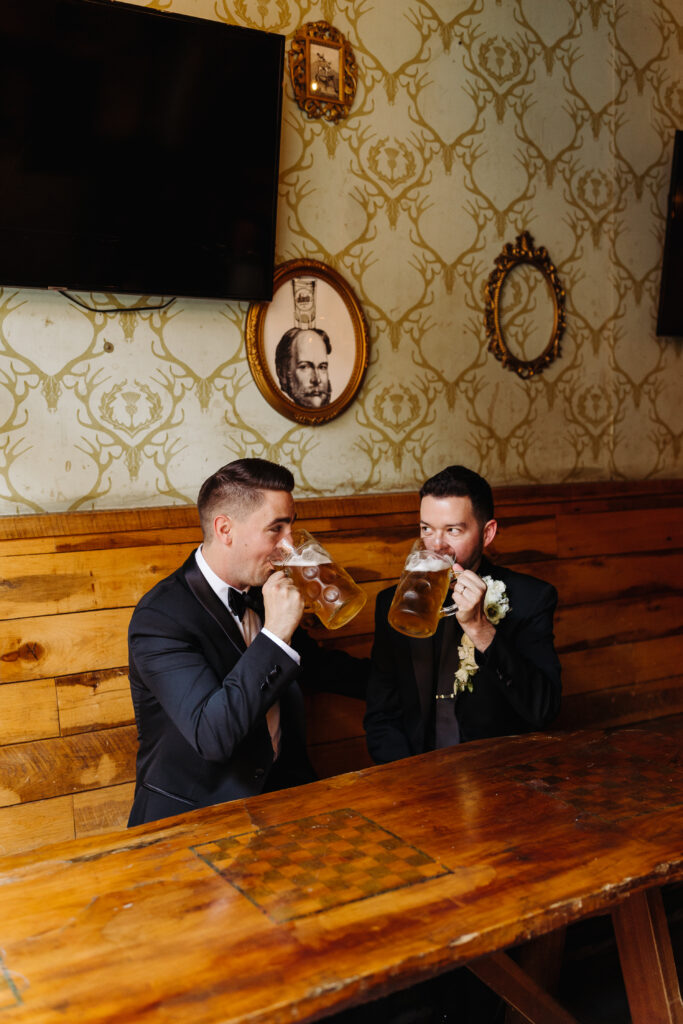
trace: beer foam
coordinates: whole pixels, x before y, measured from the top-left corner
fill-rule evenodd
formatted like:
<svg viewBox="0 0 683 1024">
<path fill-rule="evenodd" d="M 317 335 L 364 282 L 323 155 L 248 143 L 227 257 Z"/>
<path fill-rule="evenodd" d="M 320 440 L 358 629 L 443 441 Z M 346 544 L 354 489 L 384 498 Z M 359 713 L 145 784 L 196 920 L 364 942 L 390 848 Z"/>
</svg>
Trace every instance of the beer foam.
<svg viewBox="0 0 683 1024">
<path fill-rule="evenodd" d="M 446 556 L 442 556 L 434 552 L 428 551 L 416 551 L 410 553 L 406 560 L 405 566 L 405 570 L 411 572 L 437 572 L 442 571 L 451 565 L 450 559 Z"/>
<path fill-rule="evenodd" d="M 286 558 L 286 566 L 308 566 L 325 564 L 329 564 L 332 560 L 330 556 L 320 551 L 305 551 L 298 553 L 293 553 Z"/>
</svg>

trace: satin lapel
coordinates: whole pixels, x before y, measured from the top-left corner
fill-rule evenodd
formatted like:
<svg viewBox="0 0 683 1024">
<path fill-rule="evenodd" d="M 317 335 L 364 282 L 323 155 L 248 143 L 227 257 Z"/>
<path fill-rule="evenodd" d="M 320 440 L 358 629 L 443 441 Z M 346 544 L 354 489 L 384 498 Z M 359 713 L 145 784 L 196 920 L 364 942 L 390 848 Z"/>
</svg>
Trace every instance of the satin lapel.
<svg viewBox="0 0 683 1024">
<path fill-rule="evenodd" d="M 433 637 L 422 639 L 410 638 L 409 644 L 412 663 L 418 695 L 422 722 L 426 734 L 433 711 L 436 673 L 435 668 L 438 658 L 438 667 L 439 677 L 447 680 L 446 689 L 452 681 L 459 664 L 458 648 L 462 635 L 462 631 L 454 616 L 445 618 L 439 625 L 437 632 Z"/>
<path fill-rule="evenodd" d="M 433 638 L 410 638 L 409 643 L 413 668 L 419 699 L 422 720 L 425 730 L 429 722 L 432 709 L 433 697 L 434 665 L 434 647 Z"/>
<path fill-rule="evenodd" d="M 198 601 L 207 612 L 227 635 L 239 652 L 243 653 L 246 649 L 245 642 L 232 616 L 211 588 L 192 557 L 185 569 L 185 577 L 190 589 Z"/>
<path fill-rule="evenodd" d="M 438 681 L 438 692 L 444 693 L 452 691 L 452 685 L 455 677 L 455 673 L 459 667 L 459 660 L 458 648 L 462 640 L 463 632 L 454 615 L 444 619 L 439 660 Z"/>
</svg>

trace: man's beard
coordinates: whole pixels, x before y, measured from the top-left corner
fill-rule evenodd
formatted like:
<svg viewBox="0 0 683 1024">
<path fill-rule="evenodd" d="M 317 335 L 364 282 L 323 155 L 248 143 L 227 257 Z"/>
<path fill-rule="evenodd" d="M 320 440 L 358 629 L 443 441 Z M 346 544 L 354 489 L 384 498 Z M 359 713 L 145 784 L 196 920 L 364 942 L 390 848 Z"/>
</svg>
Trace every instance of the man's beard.
<svg viewBox="0 0 683 1024">
<path fill-rule="evenodd" d="M 294 399 L 301 405 L 306 406 L 316 407 L 329 404 L 331 393 L 331 386 L 329 382 L 326 388 L 314 388 L 308 389 L 299 397 Z"/>
<path fill-rule="evenodd" d="M 483 553 L 484 547 L 481 535 L 475 549 L 469 558 L 464 562 L 459 562 L 462 566 L 463 570 L 471 570 L 476 572 L 478 570 Z"/>
</svg>

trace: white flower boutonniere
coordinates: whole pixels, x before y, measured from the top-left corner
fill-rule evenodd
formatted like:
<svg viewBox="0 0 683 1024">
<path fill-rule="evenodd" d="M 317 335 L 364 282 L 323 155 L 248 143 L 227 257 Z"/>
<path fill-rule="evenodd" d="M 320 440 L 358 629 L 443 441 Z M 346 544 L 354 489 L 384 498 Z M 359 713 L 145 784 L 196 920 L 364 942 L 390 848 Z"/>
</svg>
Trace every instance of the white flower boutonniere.
<svg viewBox="0 0 683 1024">
<path fill-rule="evenodd" d="M 477 672 L 479 667 L 476 662 L 474 644 L 467 634 L 464 634 L 458 653 L 460 661 L 459 667 L 455 674 L 453 692 L 454 696 L 466 691 L 472 692 L 473 688 L 472 678 Z M 497 625 L 511 609 L 504 582 L 485 575 L 483 579 L 487 586 L 484 602 L 484 611 L 487 618 L 493 625 Z"/>
<path fill-rule="evenodd" d="M 510 609 L 510 604 L 506 591 L 505 584 L 499 580 L 495 580 L 489 576 L 485 576 L 481 579 L 487 584 L 487 588 L 484 600 L 484 610 L 487 618 L 495 626 L 503 619 Z"/>
</svg>

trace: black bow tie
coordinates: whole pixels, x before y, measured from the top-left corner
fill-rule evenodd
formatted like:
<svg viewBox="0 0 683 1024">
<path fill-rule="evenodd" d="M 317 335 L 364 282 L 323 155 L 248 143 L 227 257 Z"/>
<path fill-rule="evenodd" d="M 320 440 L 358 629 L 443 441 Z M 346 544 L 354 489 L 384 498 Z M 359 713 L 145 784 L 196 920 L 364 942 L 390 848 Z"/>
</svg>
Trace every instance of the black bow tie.
<svg viewBox="0 0 683 1024">
<path fill-rule="evenodd" d="M 247 591 L 243 592 L 229 586 L 228 593 L 228 604 L 231 612 L 242 622 L 246 608 L 251 608 L 263 619 L 263 603 L 260 590 L 259 588 L 251 588 Z"/>
</svg>

